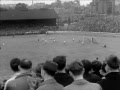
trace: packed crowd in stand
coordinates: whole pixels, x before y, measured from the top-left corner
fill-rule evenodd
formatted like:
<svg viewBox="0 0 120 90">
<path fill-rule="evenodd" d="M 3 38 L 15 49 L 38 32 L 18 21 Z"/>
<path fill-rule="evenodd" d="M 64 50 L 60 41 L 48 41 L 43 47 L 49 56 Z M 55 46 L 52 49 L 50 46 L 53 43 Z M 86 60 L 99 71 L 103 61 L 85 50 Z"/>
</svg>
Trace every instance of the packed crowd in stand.
<svg viewBox="0 0 120 90">
<path fill-rule="evenodd" d="M 44 26 L 38 23 L 0 23 L 0 36 L 4 36 L 17 35 L 22 35 L 37 34 L 46 34 L 47 31 L 56 31 L 57 29 L 57 27 L 55 26 Z"/>
<path fill-rule="evenodd" d="M 103 16 L 105 15 L 97 15 L 93 16 L 95 15 L 91 16 L 93 15 L 89 16 L 81 17 L 80 21 L 76 24 L 76 27 L 79 27 L 81 29 L 76 28 L 76 30 L 86 31 L 95 32 L 106 32 L 115 33 L 119 33 L 120 31 L 120 16 L 108 16 L 110 15 L 106 16 L 107 15 Z"/>
<path fill-rule="evenodd" d="M 67 63 L 66 56 L 57 56 L 52 59 L 54 60 L 48 60 L 43 63 L 39 63 L 34 67 L 32 67 L 32 62 L 30 61 L 32 60 L 15 58 L 10 61 L 10 65 L 11 69 L 14 73 L 9 79 L 3 81 L 3 83 L 1 83 L 1 90 L 120 90 L 120 84 L 119 86 L 120 80 L 120 61 L 118 57 L 114 55 L 110 55 L 110 56 L 106 58 L 104 62 L 99 61 L 97 57 L 96 60 L 91 61 L 86 59 L 82 60 L 78 60 L 78 59 L 74 61 L 69 64 L 65 64 Z"/>
</svg>

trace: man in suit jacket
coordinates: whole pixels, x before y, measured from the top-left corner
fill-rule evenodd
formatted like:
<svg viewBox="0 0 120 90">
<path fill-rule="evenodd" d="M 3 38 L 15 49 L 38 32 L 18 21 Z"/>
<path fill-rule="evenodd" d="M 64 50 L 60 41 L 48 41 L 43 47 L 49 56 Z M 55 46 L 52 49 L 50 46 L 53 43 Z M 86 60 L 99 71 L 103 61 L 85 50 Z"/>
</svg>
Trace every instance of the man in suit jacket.
<svg viewBox="0 0 120 90">
<path fill-rule="evenodd" d="M 14 75 L 13 75 L 6 81 L 4 86 L 4 90 L 6 90 L 6 87 L 8 83 L 16 78 L 20 73 L 19 67 L 20 65 L 20 59 L 18 58 L 13 58 L 10 62 L 10 67 L 11 69 L 14 73 Z"/>
<path fill-rule="evenodd" d="M 119 69 L 120 65 L 120 61 L 118 57 L 113 55 L 110 55 L 107 59 L 107 63 L 105 68 L 107 73 L 104 79 L 99 82 L 98 83 L 102 86 L 103 90 L 120 90 L 120 74 Z"/>
<path fill-rule="evenodd" d="M 63 90 L 63 86 L 56 82 L 56 80 L 54 78 L 55 73 L 57 70 L 58 65 L 55 63 L 51 61 L 46 61 L 43 66 L 41 70 L 41 74 L 44 79 L 44 81 L 41 85 L 37 90 Z"/>
<path fill-rule="evenodd" d="M 20 68 L 20 74 L 18 75 L 12 80 L 7 83 L 5 90 L 31 90 L 32 89 L 33 90 L 34 89 L 34 85 L 33 82 L 34 84 L 34 79 L 32 77 L 31 73 L 30 73 L 32 65 L 32 62 L 30 60 L 24 59 L 20 61 L 20 65 L 19 70 Z"/>
<path fill-rule="evenodd" d="M 74 82 L 71 84 L 65 87 L 64 90 L 101 90 L 101 89 L 100 85 L 95 83 L 91 83 L 87 81 L 84 79 L 83 78 L 83 74 L 84 70 L 83 66 L 81 62 L 76 61 L 72 63 L 69 67 L 69 71 L 71 75 L 74 79 Z"/>
</svg>

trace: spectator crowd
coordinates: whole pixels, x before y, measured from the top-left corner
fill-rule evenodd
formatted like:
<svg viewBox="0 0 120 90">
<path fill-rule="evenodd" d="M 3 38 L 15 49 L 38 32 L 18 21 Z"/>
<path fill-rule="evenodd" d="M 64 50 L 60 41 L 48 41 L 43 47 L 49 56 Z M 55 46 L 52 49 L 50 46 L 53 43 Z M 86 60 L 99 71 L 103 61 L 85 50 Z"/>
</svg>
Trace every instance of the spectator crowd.
<svg viewBox="0 0 120 90">
<path fill-rule="evenodd" d="M 13 58 L 10 62 L 10 66 L 11 70 L 15 73 L 9 79 L 5 80 L 4 81 L 1 85 L 0 89 L 3 90 L 120 90 L 120 60 L 117 56 L 113 55 L 110 55 L 110 56 L 106 58 L 104 62 L 99 61 L 98 58 L 95 60 L 91 61 L 86 59 L 82 60 L 76 60 L 70 63 L 71 64 L 65 64 L 67 63 L 66 56 L 57 56 L 52 59 L 54 60 L 48 60 L 43 63 L 39 63 L 34 67 L 32 67 L 32 61 L 27 59 L 25 59 Z"/>
<path fill-rule="evenodd" d="M 13 22 L 9 22 L 5 21 L 7 22 L 1 22 L 0 25 L 0 36 L 4 36 L 19 35 L 23 35 L 38 34 L 46 34 L 47 31 L 54 31 L 58 30 L 58 27 L 56 26 L 47 26 L 34 22 L 28 22 L 30 21 L 26 22 L 25 21 L 17 22 L 19 21 Z"/>
</svg>

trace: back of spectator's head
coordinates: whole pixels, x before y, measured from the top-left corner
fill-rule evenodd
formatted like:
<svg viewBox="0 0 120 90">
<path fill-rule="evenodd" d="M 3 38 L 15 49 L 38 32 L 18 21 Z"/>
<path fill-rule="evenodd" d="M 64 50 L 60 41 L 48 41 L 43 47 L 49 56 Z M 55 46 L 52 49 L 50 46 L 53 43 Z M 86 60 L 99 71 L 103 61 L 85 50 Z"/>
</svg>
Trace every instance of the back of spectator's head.
<svg viewBox="0 0 120 90">
<path fill-rule="evenodd" d="M 85 71 L 85 73 L 89 73 L 90 70 L 91 72 L 92 66 L 92 65 L 90 61 L 86 59 L 85 59 L 81 61 L 83 62 L 82 63 L 84 67 Z"/>
<path fill-rule="evenodd" d="M 28 70 L 32 68 L 32 62 L 31 61 L 26 59 L 22 59 L 20 63 L 20 67 L 23 69 Z"/>
<path fill-rule="evenodd" d="M 53 58 L 53 62 L 57 63 L 58 65 L 58 70 L 63 70 L 65 68 L 66 64 L 66 56 L 57 56 Z"/>
<path fill-rule="evenodd" d="M 57 70 L 58 66 L 55 62 L 51 61 L 46 61 L 43 66 L 43 69 L 48 75 L 53 76 L 54 76 Z"/>
<path fill-rule="evenodd" d="M 78 76 L 83 74 L 84 67 L 82 63 L 78 61 L 76 61 L 72 62 L 69 66 L 69 72 L 71 72 L 74 76 Z"/>
<path fill-rule="evenodd" d="M 99 72 L 102 66 L 102 63 L 100 61 L 96 60 L 95 60 L 93 61 L 92 62 L 92 68 L 94 72 Z"/>
<path fill-rule="evenodd" d="M 18 72 L 19 71 L 20 59 L 18 58 L 13 58 L 10 62 L 10 66 L 11 68 L 14 72 Z"/>
<path fill-rule="evenodd" d="M 112 69 L 119 69 L 120 65 L 120 61 L 118 57 L 114 55 L 110 55 L 107 59 L 107 65 Z"/>
</svg>

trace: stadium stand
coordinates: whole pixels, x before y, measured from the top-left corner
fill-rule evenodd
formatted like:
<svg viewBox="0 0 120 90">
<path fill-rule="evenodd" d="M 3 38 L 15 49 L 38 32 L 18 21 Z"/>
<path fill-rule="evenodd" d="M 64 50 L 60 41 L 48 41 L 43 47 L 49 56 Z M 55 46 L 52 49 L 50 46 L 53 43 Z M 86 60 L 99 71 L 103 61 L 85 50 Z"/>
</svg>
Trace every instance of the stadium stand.
<svg viewBox="0 0 120 90">
<path fill-rule="evenodd" d="M 0 13 L 0 35 L 16 35 L 31 34 L 41 34 L 46 33 L 47 30 L 52 28 L 53 29 L 57 29 L 55 28 L 56 26 L 56 22 L 58 18 L 58 16 L 54 10 L 52 9 L 36 9 L 32 10 L 14 10 L 4 11 L 0 11 L 1 15 Z"/>
</svg>

